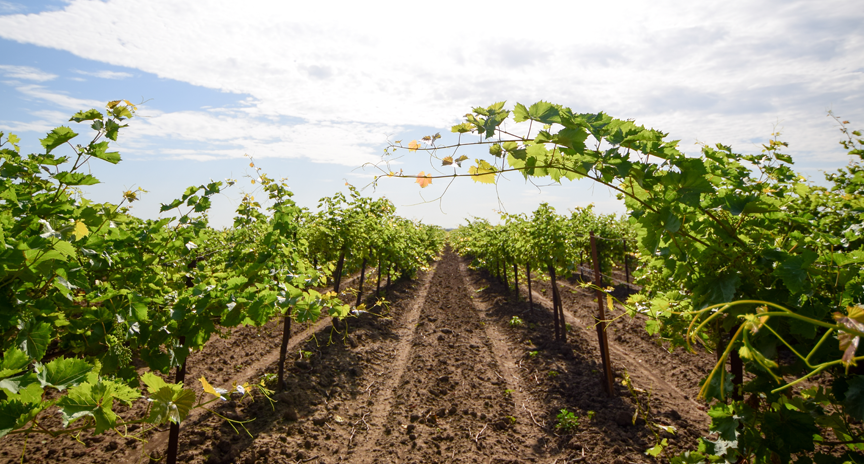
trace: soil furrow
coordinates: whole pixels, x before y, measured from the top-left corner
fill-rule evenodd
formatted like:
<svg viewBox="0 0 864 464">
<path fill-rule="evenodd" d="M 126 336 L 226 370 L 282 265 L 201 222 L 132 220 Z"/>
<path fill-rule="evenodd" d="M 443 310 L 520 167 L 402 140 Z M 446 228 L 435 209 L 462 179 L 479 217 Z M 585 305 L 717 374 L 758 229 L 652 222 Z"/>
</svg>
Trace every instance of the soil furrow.
<svg viewBox="0 0 864 464">
<path fill-rule="evenodd" d="M 412 303 L 409 311 L 402 316 L 401 326 L 396 332 L 396 336 L 399 341 L 395 353 L 395 359 L 389 367 L 388 377 L 380 388 L 376 388 L 373 392 L 377 394 L 375 402 L 369 410 L 369 417 L 365 440 L 355 451 L 356 456 L 365 456 L 379 440 L 385 429 L 382 426 L 392 406 L 397 388 L 406 368 L 411 346 L 417 327 L 421 309 L 425 304 L 428 291 L 433 278 L 437 271 L 438 263 L 435 263 L 433 269 L 427 273 Z M 370 388 L 375 384 L 370 384 Z"/>
<path fill-rule="evenodd" d="M 508 387 L 516 383 L 502 380 L 501 372 L 508 372 L 487 332 L 489 324 L 474 310 L 463 273 L 454 254 L 448 250 L 439 264 L 431 283 L 433 289 L 426 297 L 411 347 L 409 367 L 399 381 L 399 387 L 386 421 L 382 436 L 374 442 L 375 451 L 365 459 L 361 456 L 357 462 L 532 462 L 530 441 L 525 439 L 520 429 L 529 427 L 520 423 L 512 395 L 516 390 Z"/>
</svg>

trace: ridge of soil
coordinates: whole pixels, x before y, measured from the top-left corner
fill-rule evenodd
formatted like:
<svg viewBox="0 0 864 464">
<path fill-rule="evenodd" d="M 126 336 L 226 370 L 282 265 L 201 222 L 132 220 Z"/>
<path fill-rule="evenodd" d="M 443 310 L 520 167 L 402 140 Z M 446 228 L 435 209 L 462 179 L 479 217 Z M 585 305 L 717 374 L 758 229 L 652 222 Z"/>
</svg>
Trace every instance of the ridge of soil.
<svg viewBox="0 0 864 464">
<path fill-rule="evenodd" d="M 396 282 L 387 297 L 389 304 L 351 318 L 335 332 L 327 319 L 297 330 L 290 344 L 297 361 L 287 367 L 287 391 L 274 395 L 274 404 L 260 395 L 221 403 L 213 411 L 188 419 L 181 425 L 179 462 L 200 463 L 413 463 L 460 462 L 508 463 L 537 462 L 646 463 L 656 461 L 643 453 L 657 441 L 648 424 L 674 425 L 677 434 L 658 432 L 672 447 L 693 448 L 696 438 L 706 434 L 708 423 L 695 400 L 696 384 L 710 364 L 710 357 L 669 353 L 647 334 L 639 321 L 621 319 L 609 329 L 613 368 L 620 377 L 626 367 L 635 385 L 646 391 L 633 398 L 617 378 L 615 397 L 603 393 L 596 334 L 592 326 L 593 295 L 561 286 L 567 322 L 573 327 L 565 345 L 552 341 L 551 302 L 542 296 L 548 284 L 535 279 L 535 310 L 526 311 L 526 303 L 488 275 L 468 269 L 468 261 L 447 249 L 431 270 L 419 273 L 417 280 Z M 272 352 L 277 351 L 282 329 L 275 320 L 259 330 L 237 329 L 228 340 L 214 339 L 189 366 L 186 383 L 200 390 L 196 379 L 203 375 L 221 385 L 234 380 L 257 383 L 262 375 L 277 371 Z M 153 439 L 146 449 L 134 438 L 119 438 L 114 432 L 82 439 L 86 447 L 67 437 L 28 443 L 24 462 L 125 462 L 165 462 Z M 20 437 L 0 442 L 0 463 L 20 461 Z M 556 426 L 562 408 L 578 416 L 579 425 L 569 431 Z M 651 407 L 648 417 L 635 415 L 638 405 Z M 525 321 L 519 327 L 508 324 L 514 315 Z M 297 359 L 298 349 L 312 354 L 308 359 Z M 146 407 L 140 399 L 132 408 Z"/>
</svg>

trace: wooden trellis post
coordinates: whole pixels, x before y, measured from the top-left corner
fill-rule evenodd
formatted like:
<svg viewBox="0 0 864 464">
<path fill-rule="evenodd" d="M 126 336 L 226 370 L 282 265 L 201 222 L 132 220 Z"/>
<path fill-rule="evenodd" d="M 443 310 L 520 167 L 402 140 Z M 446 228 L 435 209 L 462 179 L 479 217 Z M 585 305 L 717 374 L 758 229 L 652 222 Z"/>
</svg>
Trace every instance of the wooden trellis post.
<svg viewBox="0 0 864 464">
<path fill-rule="evenodd" d="M 604 308 L 604 292 L 601 291 L 602 285 L 602 277 L 600 271 L 600 262 L 593 230 L 590 234 L 590 241 L 592 253 L 594 274 L 594 283 L 597 288 L 595 291 L 598 304 L 598 312 L 596 318 L 596 325 L 600 347 L 604 376 L 604 389 L 609 396 L 614 396 L 614 377 L 612 371 L 606 329 L 608 324 L 606 320 Z"/>
</svg>

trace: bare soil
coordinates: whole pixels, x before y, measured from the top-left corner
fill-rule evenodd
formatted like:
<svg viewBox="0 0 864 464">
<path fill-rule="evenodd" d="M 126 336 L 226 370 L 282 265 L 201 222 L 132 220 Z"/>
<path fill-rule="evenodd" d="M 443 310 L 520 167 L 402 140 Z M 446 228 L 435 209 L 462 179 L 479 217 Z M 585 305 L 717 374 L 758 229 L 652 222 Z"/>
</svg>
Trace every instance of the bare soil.
<svg viewBox="0 0 864 464">
<path fill-rule="evenodd" d="M 468 261 L 447 250 L 435 266 L 412 281 L 395 282 L 387 298 L 389 306 L 351 318 L 335 330 L 328 319 L 293 329 L 286 391 L 275 395 L 272 402 L 260 395 L 222 403 L 211 413 L 194 414 L 181 425 L 180 463 L 333 463 L 538 462 L 644 463 L 656 461 L 643 452 L 657 442 L 651 424 L 674 425 L 677 433 L 658 432 L 675 447 L 692 448 L 697 437 L 708 434 L 703 402 L 694 401 L 698 381 L 710 369 L 712 356 L 670 353 L 644 331 L 644 322 L 620 318 L 610 329 L 610 348 L 617 390 L 611 398 L 603 392 L 596 331 L 592 328 L 595 296 L 572 286 L 561 287 L 567 321 L 572 327 L 566 343 L 553 342 L 549 283 L 535 281 L 535 309 L 528 310 L 523 284 L 520 297 L 484 273 L 468 270 Z M 282 324 L 275 320 L 261 329 L 241 328 L 232 330 L 229 338 L 212 340 L 204 350 L 190 357 L 186 384 L 201 389 L 196 379 L 203 375 L 216 386 L 227 387 L 233 382 L 257 383 L 266 373 L 275 373 Z M 98 437 L 82 436 L 83 445 L 70 438 L 29 437 L 24 462 L 164 462 L 165 431 L 154 430 L 144 434 L 147 444 L 109 432 Z M 21 462 L 23 437 L 6 437 L 0 444 L 0 462 Z M 555 425 L 562 408 L 578 416 L 579 425 L 569 431 Z M 634 398 L 621 383 L 625 368 L 641 392 Z M 515 315 L 524 321 L 517 327 L 508 323 Z M 147 407 L 141 399 L 131 413 Z M 648 415 L 635 414 L 639 405 Z"/>
</svg>

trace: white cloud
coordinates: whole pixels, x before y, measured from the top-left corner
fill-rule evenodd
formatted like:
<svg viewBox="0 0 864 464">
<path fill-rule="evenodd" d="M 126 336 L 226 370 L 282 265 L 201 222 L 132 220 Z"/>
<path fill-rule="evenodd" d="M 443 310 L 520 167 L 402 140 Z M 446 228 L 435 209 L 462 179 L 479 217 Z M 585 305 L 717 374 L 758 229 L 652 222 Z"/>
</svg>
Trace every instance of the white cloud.
<svg viewBox="0 0 864 464">
<path fill-rule="evenodd" d="M 160 154 L 187 159 L 208 159 L 241 157 L 246 153 L 258 158 L 305 158 L 317 162 L 354 166 L 378 160 L 381 148 L 386 142 L 388 135 L 400 131 L 399 127 L 375 124 L 344 122 L 332 122 L 289 124 L 271 120 L 265 117 L 249 116 L 245 110 L 223 110 L 219 114 L 205 111 L 159 112 L 142 106 L 139 110 L 139 119 L 124 132 L 124 143 L 128 143 L 127 153 L 146 155 L 151 141 L 169 139 L 175 142 L 194 142 L 196 149 L 159 149 Z"/>
<path fill-rule="evenodd" d="M 89 76 L 106 79 L 122 79 L 126 78 L 133 77 L 132 73 L 103 70 L 95 71 L 91 72 L 78 70 L 74 70 L 76 73 Z"/>
<path fill-rule="evenodd" d="M 471 107 L 501 100 L 531 102 L 544 99 L 570 106 L 577 111 L 602 111 L 671 132 L 688 151 L 694 141 L 730 143 L 745 151 L 770 134 L 773 121 L 783 120 L 792 148 L 816 153 L 834 150 L 837 138 L 823 112 L 832 107 L 847 119 L 864 120 L 864 34 L 859 26 L 864 13 L 841 0 L 817 2 L 766 2 L 732 1 L 714 5 L 697 2 L 554 2 L 524 18 L 525 3 L 503 3 L 481 11 L 465 8 L 464 3 L 437 3 L 434 9 L 417 2 L 338 3 L 210 0 L 191 3 L 162 0 L 135 2 L 77 0 L 61 11 L 0 17 L 0 37 L 69 51 L 79 56 L 201 86 L 253 96 L 243 110 L 173 113 L 156 116 L 137 132 L 142 137 L 169 137 L 211 144 L 213 156 L 224 156 L 225 144 L 271 156 L 301 156 L 344 163 L 357 162 L 343 151 L 360 149 L 360 157 L 376 155 L 381 133 L 392 134 L 393 125 L 447 127 Z M 282 116 L 303 118 L 308 122 L 297 126 L 277 123 Z M 74 104 L 52 93 L 55 104 Z"/>
<path fill-rule="evenodd" d="M 25 6 L 15 3 L 3 1 L 0 1 L 0 12 L 7 13 L 13 13 L 25 10 Z"/>
<path fill-rule="evenodd" d="M 56 126 L 56 125 L 48 121 L 40 120 L 38 121 L 23 122 L 15 121 L 0 121 L 0 130 L 10 133 L 19 133 L 31 131 L 38 132 L 48 132 Z"/>
<path fill-rule="evenodd" d="M 41 82 L 43 82 L 55 79 L 57 76 L 53 74 L 47 73 L 32 67 L 24 66 L 0 65 L 0 73 L 8 78 Z"/>
<path fill-rule="evenodd" d="M 60 107 L 76 111 L 85 110 L 91 108 L 99 108 L 104 106 L 104 102 L 100 102 L 95 100 L 82 99 L 76 98 L 60 93 L 53 92 L 39 85 L 27 85 L 18 87 L 15 89 L 28 97 L 46 101 Z"/>
</svg>

